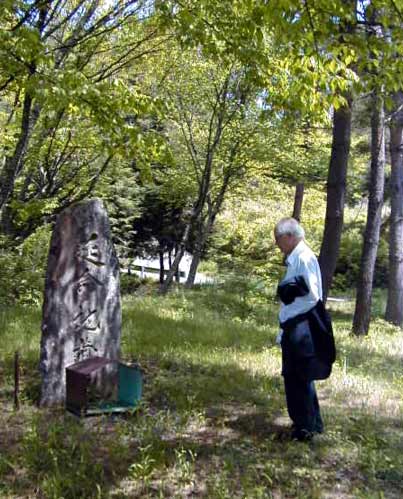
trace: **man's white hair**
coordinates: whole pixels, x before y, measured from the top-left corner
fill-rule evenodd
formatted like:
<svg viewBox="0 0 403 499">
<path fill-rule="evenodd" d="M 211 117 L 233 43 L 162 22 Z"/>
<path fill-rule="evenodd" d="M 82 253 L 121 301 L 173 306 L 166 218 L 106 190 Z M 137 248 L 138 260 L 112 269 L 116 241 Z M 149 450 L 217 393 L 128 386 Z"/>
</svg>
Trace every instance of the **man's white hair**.
<svg viewBox="0 0 403 499">
<path fill-rule="evenodd" d="M 294 236 L 302 240 L 305 236 L 305 232 L 301 225 L 300 225 L 296 219 L 290 217 L 288 218 L 283 218 L 276 224 L 275 229 L 275 235 L 278 237 L 284 235 L 289 235 Z"/>
</svg>

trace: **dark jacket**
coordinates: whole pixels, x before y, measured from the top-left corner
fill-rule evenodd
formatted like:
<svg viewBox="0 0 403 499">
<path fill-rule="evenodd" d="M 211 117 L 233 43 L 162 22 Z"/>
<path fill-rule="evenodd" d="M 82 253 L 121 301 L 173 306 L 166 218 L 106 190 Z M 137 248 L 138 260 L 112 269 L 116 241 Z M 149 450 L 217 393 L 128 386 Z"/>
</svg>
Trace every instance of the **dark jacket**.
<svg viewBox="0 0 403 499">
<path fill-rule="evenodd" d="M 290 319 L 281 324 L 283 331 L 282 343 L 283 363 L 283 375 L 294 373 L 306 380 L 325 379 L 330 376 L 332 365 L 336 357 L 336 352 L 332 326 L 330 317 L 325 308 L 323 303 L 320 299 L 311 310 Z M 289 282 L 282 282 L 278 289 L 278 293 L 281 299 L 285 298 L 290 303 L 298 296 L 303 296 L 308 293 L 306 283 L 301 275 Z"/>
</svg>

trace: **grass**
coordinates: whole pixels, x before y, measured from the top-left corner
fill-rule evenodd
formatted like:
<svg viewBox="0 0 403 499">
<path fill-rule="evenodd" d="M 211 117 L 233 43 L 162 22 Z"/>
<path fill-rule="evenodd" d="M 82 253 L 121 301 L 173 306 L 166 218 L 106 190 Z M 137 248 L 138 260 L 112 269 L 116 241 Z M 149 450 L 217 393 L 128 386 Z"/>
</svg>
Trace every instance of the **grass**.
<svg viewBox="0 0 403 499">
<path fill-rule="evenodd" d="M 124 359 L 139 361 L 144 370 L 144 400 L 136 412 L 125 417 L 95 418 L 79 421 L 62 410 L 40 410 L 36 408 L 39 382 L 36 370 L 40 337 L 40 309 L 0 309 L 0 406 L 0 497 L 89 498 L 169 497 L 246 498 L 397 498 L 403 497 L 403 373 L 402 368 L 403 332 L 375 317 L 368 337 L 358 339 L 349 335 L 353 303 L 331 303 L 339 355 L 330 379 L 316 384 L 327 431 L 310 443 L 290 442 L 282 381 L 280 349 L 275 346 L 277 305 L 252 294 L 240 294 L 214 288 L 185 293 L 178 291 L 164 298 L 146 295 L 125 299 L 123 314 L 122 350 Z M 12 404 L 13 353 L 18 349 L 22 359 L 22 408 L 16 412 Z M 380 314 L 383 305 L 378 297 L 375 309 Z"/>
</svg>

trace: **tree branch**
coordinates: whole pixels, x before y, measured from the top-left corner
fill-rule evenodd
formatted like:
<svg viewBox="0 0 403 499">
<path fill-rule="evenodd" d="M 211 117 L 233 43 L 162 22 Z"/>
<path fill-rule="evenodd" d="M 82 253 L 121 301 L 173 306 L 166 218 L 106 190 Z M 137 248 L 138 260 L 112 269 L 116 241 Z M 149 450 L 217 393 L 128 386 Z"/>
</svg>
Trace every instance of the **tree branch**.
<svg viewBox="0 0 403 499">
<path fill-rule="evenodd" d="M 403 22 L 403 15 L 402 13 L 397 6 L 394 0 L 390 0 L 391 4 L 393 8 L 396 12 L 398 16 L 399 17 L 401 22 Z"/>
<path fill-rule="evenodd" d="M 304 2 L 306 9 L 310 26 L 312 31 L 314 46 L 318 64 L 319 64 L 320 58 L 320 53 L 315 30 L 313 19 L 310 10 L 308 0 L 304 0 Z"/>
</svg>

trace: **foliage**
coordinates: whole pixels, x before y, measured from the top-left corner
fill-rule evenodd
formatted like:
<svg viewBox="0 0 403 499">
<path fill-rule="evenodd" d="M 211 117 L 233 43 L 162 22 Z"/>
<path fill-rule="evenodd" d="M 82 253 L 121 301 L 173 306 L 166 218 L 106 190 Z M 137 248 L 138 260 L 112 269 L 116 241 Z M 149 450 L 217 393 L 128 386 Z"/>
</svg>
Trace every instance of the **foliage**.
<svg viewBox="0 0 403 499">
<path fill-rule="evenodd" d="M 122 161 L 120 164 L 112 164 L 110 169 L 100 180 L 95 190 L 94 194 L 100 197 L 104 200 L 111 226 L 112 239 L 119 256 L 122 260 L 133 255 L 133 247 L 131 242 L 135 234 L 133 226 L 134 222 L 140 215 L 142 211 L 141 203 L 144 196 L 144 191 L 138 181 L 134 168 Z"/>
<path fill-rule="evenodd" d="M 353 134 L 347 175 L 346 196 L 346 204 L 352 208 L 356 207 L 357 212 L 360 205 L 362 205 L 368 193 L 368 180 L 369 172 L 368 167 L 370 163 L 369 138 L 365 128 L 361 128 L 361 130 L 357 127 L 359 131 Z M 355 113 L 358 114 L 359 110 Z"/>
<path fill-rule="evenodd" d="M 161 190 L 167 186 L 161 187 L 155 186 L 152 188 L 145 188 L 144 196 L 141 204 L 142 212 L 141 216 L 133 220 L 133 235 L 130 242 L 133 248 L 132 252 L 135 255 L 156 257 L 161 253 L 172 253 L 179 243 L 183 232 L 184 223 L 183 218 L 183 206 L 178 205 L 178 200 L 172 199 L 167 201 L 163 193 L 161 196 Z"/>
<path fill-rule="evenodd" d="M 331 102 L 338 106 L 342 101 L 339 90 L 344 90 L 358 78 L 349 66 L 355 59 L 356 54 L 353 43 L 346 50 L 339 42 L 340 32 L 351 14 L 342 0 L 334 1 L 330 10 L 327 2 L 321 1 L 309 6 L 298 0 L 277 2 L 275 10 L 265 1 L 199 1 L 189 0 L 178 2 L 174 0 L 167 2 L 156 3 L 165 15 L 168 24 L 172 25 L 182 43 L 194 45 L 201 44 L 205 51 L 225 60 L 237 59 L 245 63 L 252 62 L 254 80 L 269 89 L 275 86 L 281 89 L 274 100 L 269 90 L 269 105 L 282 110 L 290 108 L 313 115 L 321 111 Z"/>
<path fill-rule="evenodd" d="M 364 233 L 364 221 L 359 219 L 349 224 L 347 223 L 344 231 L 342 237 L 339 256 L 335 274 L 335 280 L 332 286 L 333 290 L 348 290 L 355 287 L 357 283 L 361 258 L 363 231 Z M 387 233 L 383 232 L 380 238 L 374 274 L 374 286 L 383 288 L 387 287 L 389 261 Z"/>
<path fill-rule="evenodd" d="M 122 296 L 134 294 L 141 284 L 141 279 L 135 274 L 122 273 L 120 277 L 120 291 L 122 295 Z"/>
<path fill-rule="evenodd" d="M 165 15 L 166 22 L 174 27 L 179 38 L 185 44 L 201 44 L 205 50 L 221 58 L 237 58 L 243 61 L 253 61 L 256 78 L 262 80 L 267 84 L 274 80 L 280 85 L 285 83 L 289 90 L 283 94 L 284 100 L 299 110 L 307 110 L 313 113 L 330 102 L 337 106 L 343 101 L 342 95 L 353 83 L 356 88 L 365 90 L 383 87 L 386 93 L 399 90 L 402 86 L 402 65 L 400 55 L 403 45 L 401 25 L 402 14 L 397 3 L 386 0 L 347 2 L 343 0 L 317 0 L 309 4 L 300 0 L 282 0 L 277 2 L 274 10 L 270 3 L 260 0 L 249 1 L 213 0 L 188 0 L 179 2 L 172 1 L 156 3 Z M 274 43 L 281 60 L 274 72 L 271 61 L 267 56 L 267 46 Z"/>
<path fill-rule="evenodd" d="M 0 122 L 2 126 L 0 145 L 4 160 L 0 168 L 2 187 L 0 194 L 0 207 L 7 211 L 7 217 L 2 218 L 3 229 L 26 237 L 45 220 L 65 207 L 92 194 L 97 183 L 113 162 L 116 166 L 136 155 L 138 163 L 144 166 L 150 158 L 159 156 L 159 138 L 154 131 L 146 127 L 141 120 L 158 114 L 161 106 L 157 99 L 145 94 L 135 80 L 137 60 L 157 51 L 160 34 L 153 24 L 153 20 L 143 17 L 149 3 L 145 0 L 130 0 L 116 5 L 104 0 L 95 3 L 89 0 L 65 4 L 53 0 L 41 6 L 36 3 L 11 1 L 0 19 L 0 66 L 3 70 L 0 82 Z M 126 74 L 130 68 L 131 78 Z"/>
<path fill-rule="evenodd" d="M 261 157 L 259 157 L 259 169 L 270 178 L 289 185 L 294 186 L 299 182 L 304 183 L 305 187 L 322 187 L 326 179 L 331 146 L 329 128 L 318 126 L 299 120 L 290 122 L 288 117 L 282 120 L 273 120 L 266 132 L 266 139 L 262 145 Z"/>
<path fill-rule="evenodd" d="M 47 225 L 41 227 L 34 233 L 17 246 L 13 246 L 4 238 L 0 250 L 0 304 L 9 304 L 18 303 L 28 305 L 36 305 L 40 304 L 43 296 L 43 292 L 50 237 L 50 227 Z"/>
<path fill-rule="evenodd" d="M 291 216 L 293 208 L 294 189 L 274 180 L 268 181 L 251 180 L 244 190 L 239 190 L 237 194 L 227 202 L 225 211 L 219 219 L 212 247 L 209 254 L 211 259 L 217 261 L 220 270 L 224 273 L 229 270 L 241 275 L 255 275 L 264 279 L 269 286 L 273 286 L 284 271 L 282 263 L 283 259 L 274 242 L 273 232 L 275 224 L 284 216 Z M 320 219 L 324 217 L 324 195 L 318 190 L 312 188 L 306 190 L 302 218 L 307 240 L 315 252 L 319 250 L 321 238 L 321 230 Z"/>
</svg>

